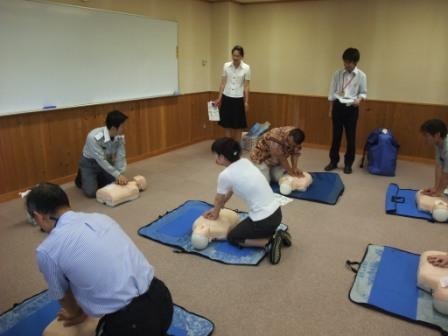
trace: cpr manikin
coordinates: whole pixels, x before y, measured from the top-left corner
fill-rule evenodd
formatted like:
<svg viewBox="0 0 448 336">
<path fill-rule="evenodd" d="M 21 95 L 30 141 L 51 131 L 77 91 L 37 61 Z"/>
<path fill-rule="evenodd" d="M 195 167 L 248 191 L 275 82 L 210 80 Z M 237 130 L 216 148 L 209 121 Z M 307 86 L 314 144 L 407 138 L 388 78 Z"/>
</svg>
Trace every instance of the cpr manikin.
<svg viewBox="0 0 448 336">
<path fill-rule="evenodd" d="M 428 251 L 421 254 L 417 277 L 418 283 L 418 287 L 428 292 L 431 292 L 433 297 L 433 305 L 434 309 L 443 314 L 448 314 L 448 286 L 448 268 L 436 267 L 427 261 L 428 256 L 439 255 L 445 255 L 448 253 L 436 251 Z"/>
<path fill-rule="evenodd" d="M 68 327 L 64 327 L 63 322 L 56 319 L 51 322 L 46 328 L 41 336 L 95 336 L 95 332 L 100 318 L 87 317 L 87 319 L 81 323 L 73 326 Z"/>
<path fill-rule="evenodd" d="M 438 222 L 446 222 L 448 219 L 448 199 L 441 197 L 435 197 L 424 195 L 421 190 L 416 193 L 416 200 L 417 206 L 419 210 L 431 213 L 434 220 Z"/>
<path fill-rule="evenodd" d="M 283 175 L 279 180 L 280 193 L 284 195 L 288 195 L 293 191 L 295 190 L 305 192 L 310 185 L 311 185 L 313 181 L 312 177 L 309 173 L 305 172 L 303 172 L 304 176 L 303 177 L 299 177 L 291 176 L 287 174 Z"/>
<path fill-rule="evenodd" d="M 191 241 L 194 248 L 200 250 L 205 249 L 212 240 L 225 240 L 228 234 L 240 221 L 239 215 L 234 211 L 227 209 L 221 209 L 218 220 L 210 220 L 205 218 L 201 216 L 193 223 Z"/>
<path fill-rule="evenodd" d="M 96 198 L 98 202 L 105 204 L 112 207 L 128 201 L 134 200 L 138 198 L 140 191 L 146 190 L 147 184 L 145 177 L 138 175 L 130 181 L 125 185 L 119 185 L 115 183 L 110 184 L 102 188 L 97 190 L 96 194 Z"/>
</svg>

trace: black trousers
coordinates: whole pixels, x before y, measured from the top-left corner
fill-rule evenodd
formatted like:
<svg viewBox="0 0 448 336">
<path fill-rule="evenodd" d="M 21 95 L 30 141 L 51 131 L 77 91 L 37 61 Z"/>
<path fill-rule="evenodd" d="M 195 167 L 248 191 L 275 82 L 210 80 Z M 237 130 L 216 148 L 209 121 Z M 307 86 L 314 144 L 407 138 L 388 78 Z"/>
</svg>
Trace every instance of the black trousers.
<svg viewBox="0 0 448 336">
<path fill-rule="evenodd" d="M 124 308 L 116 312 L 103 316 L 99 322 L 96 331 L 97 336 L 154 336 L 165 336 L 171 324 L 173 313 L 173 304 L 170 292 L 163 282 L 154 277 L 147 292 L 135 298 Z"/>
<path fill-rule="evenodd" d="M 331 149 L 330 150 L 330 159 L 333 164 L 337 164 L 339 161 L 339 152 L 343 130 L 345 130 L 347 146 L 344 160 L 345 166 L 351 167 L 355 159 L 356 141 L 356 129 L 359 111 L 358 106 L 346 106 L 345 104 L 341 104 L 338 100 L 333 101 L 332 115 L 333 133 Z"/>
<path fill-rule="evenodd" d="M 228 233 L 227 239 L 231 244 L 238 245 L 243 242 L 247 239 L 258 239 L 271 238 L 280 224 L 282 220 L 282 214 L 280 206 L 275 212 L 268 217 L 262 220 L 258 221 L 252 221 L 249 216 Z"/>
</svg>

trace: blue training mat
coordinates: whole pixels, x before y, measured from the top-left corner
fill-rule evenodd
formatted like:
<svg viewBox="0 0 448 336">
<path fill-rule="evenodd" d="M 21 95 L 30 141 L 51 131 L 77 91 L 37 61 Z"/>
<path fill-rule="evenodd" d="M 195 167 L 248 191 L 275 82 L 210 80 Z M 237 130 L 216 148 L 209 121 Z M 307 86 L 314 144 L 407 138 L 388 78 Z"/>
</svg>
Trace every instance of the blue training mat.
<svg viewBox="0 0 448 336">
<path fill-rule="evenodd" d="M 213 207 L 211 204 L 201 201 L 193 200 L 189 200 L 175 210 L 168 212 L 153 222 L 139 229 L 138 234 L 142 236 L 167 245 L 178 248 L 182 252 L 190 253 L 202 256 L 221 263 L 236 265 L 258 265 L 266 255 L 266 250 L 263 248 L 256 248 L 248 247 L 242 248 L 232 245 L 226 241 L 213 241 L 203 250 L 195 250 L 191 243 L 192 226 L 195 220 L 206 211 Z M 239 213 L 242 220 L 248 215 L 245 213 Z M 286 228 L 285 224 L 280 225 Z"/>
<path fill-rule="evenodd" d="M 45 328 L 55 319 L 60 307 L 58 302 L 50 300 L 46 290 L 26 300 L 0 316 L 0 336 L 41 336 Z M 173 320 L 167 335 L 176 336 L 185 336 L 189 335 L 206 336 L 211 335 L 214 329 L 214 324 L 207 319 L 199 315 L 190 312 L 176 305 L 174 307 Z"/>
<path fill-rule="evenodd" d="M 431 214 L 418 209 L 416 203 L 416 195 L 417 191 L 410 189 L 401 189 L 397 184 L 391 183 L 388 187 L 386 194 L 385 206 L 385 210 L 387 214 L 409 217 L 424 219 L 432 222 L 434 221 Z"/>
<path fill-rule="evenodd" d="M 339 198 L 343 193 L 345 188 L 343 183 L 338 173 L 322 172 L 312 172 L 311 175 L 313 179 L 313 183 L 309 187 L 307 191 L 303 192 L 298 191 L 294 191 L 286 196 L 293 198 L 317 202 L 332 205 L 336 204 Z M 278 183 L 271 183 L 271 187 L 275 193 L 280 193 L 280 189 Z"/>
<path fill-rule="evenodd" d="M 390 247 L 378 245 L 368 245 L 365 255 L 360 263 L 347 261 L 347 265 L 356 273 L 355 278 L 349 293 L 349 298 L 352 302 L 416 323 L 437 329 L 443 332 L 448 332 L 448 316 L 438 313 L 433 307 L 431 294 L 417 288 L 417 274 L 420 256 L 413 253 Z M 357 270 L 353 265 L 359 265 Z"/>
</svg>

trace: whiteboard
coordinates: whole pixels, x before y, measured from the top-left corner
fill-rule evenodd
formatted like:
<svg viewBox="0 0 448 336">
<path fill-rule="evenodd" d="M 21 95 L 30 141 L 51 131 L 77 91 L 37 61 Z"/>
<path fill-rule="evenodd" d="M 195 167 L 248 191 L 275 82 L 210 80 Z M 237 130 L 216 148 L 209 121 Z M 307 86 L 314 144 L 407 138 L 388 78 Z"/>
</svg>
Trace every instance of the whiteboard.
<svg viewBox="0 0 448 336">
<path fill-rule="evenodd" d="M 177 35 L 177 23 L 135 15 L 39 1 L 13 0 L 0 0 L 0 116 L 4 115 L 53 109 L 171 95 L 178 93 Z"/>
</svg>

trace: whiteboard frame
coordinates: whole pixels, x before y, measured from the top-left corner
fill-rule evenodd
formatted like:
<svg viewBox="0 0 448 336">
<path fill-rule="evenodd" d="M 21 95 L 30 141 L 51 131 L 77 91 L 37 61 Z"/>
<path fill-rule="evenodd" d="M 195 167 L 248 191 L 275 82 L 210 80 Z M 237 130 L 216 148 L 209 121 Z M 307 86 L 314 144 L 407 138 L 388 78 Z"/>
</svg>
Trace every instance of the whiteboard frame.
<svg viewBox="0 0 448 336">
<path fill-rule="evenodd" d="M 89 10 L 106 13 L 132 16 L 147 19 L 176 23 L 176 55 L 177 77 L 177 90 L 172 93 L 163 94 L 146 96 L 129 99 L 122 99 L 110 101 L 88 103 L 75 105 L 59 106 L 48 108 L 42 108 L 19 111 L 6 112 L 5 114 L 0 113 L 0 118 L 17 115 L 40 112 L 46 112 L 66 109 L 112 104 L 137 101 L 140 100 L 168 97 L 176 97 L 181 95 L 180 91 L 179 68 L 179 24 L 177 20 L 162 19 L 155 17 L 144 15 L 112 10 L 69 4 L 61 3 L 48 0 L 25 0 L 26 2 L 30 2 L 51 5 L 84 9 Z"/>
</svg>

